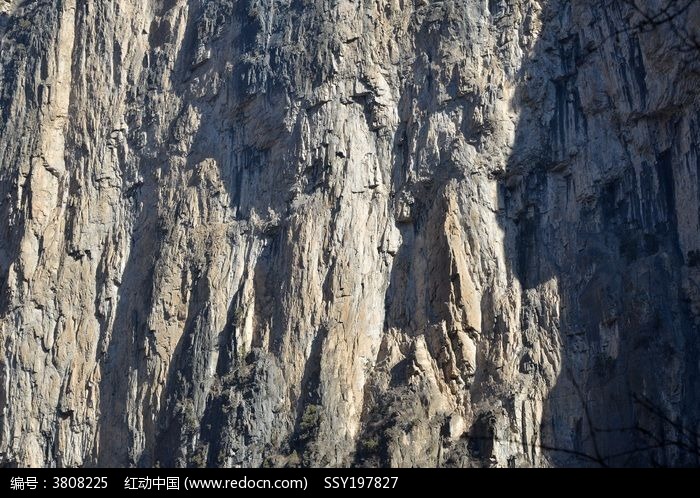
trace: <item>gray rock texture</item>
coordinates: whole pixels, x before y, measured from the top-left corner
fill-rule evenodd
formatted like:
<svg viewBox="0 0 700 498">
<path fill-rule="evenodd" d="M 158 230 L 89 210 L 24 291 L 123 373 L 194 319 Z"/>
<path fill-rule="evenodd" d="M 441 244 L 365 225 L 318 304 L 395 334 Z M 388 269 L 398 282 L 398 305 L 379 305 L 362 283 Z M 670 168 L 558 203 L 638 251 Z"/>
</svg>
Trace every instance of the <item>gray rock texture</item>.
<svg viewBox="0 0 700 498">
<path fill-rule="evenodd" d="M 623 0 L 379 0 L 0 0 L 0 463 L 11 466 L 442 466 L 699 465 L 700 423 L 700 50 L 693 45 L 700 21 L 700 1 L 681 9 L 649 0 L 643 12 Z M 644 17 L 665 8 L 673 19 Z"/>
</svg>

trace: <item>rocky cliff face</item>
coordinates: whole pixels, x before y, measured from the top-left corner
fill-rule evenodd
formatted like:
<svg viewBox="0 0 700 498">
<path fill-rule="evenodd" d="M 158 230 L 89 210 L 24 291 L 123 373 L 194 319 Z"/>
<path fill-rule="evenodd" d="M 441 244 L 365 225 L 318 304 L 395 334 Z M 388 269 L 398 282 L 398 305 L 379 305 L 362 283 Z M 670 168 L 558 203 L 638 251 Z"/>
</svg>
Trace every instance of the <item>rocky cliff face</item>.
<svg viewBox="0 0 700 498">
<path fill-rule="evenodd" d="M 700 424 L 699 332 L 700 304 L 700 62 L 690 48 L 700 19 L 697 1 L 668 22 L 651 23 L 627 2 L 508 0 L 0 0 L 0 462 L 6 465 L 56 466 L 101 465 L 133 466 L 386 465 L 402 466 L 697 465 Z"/>
</svg>

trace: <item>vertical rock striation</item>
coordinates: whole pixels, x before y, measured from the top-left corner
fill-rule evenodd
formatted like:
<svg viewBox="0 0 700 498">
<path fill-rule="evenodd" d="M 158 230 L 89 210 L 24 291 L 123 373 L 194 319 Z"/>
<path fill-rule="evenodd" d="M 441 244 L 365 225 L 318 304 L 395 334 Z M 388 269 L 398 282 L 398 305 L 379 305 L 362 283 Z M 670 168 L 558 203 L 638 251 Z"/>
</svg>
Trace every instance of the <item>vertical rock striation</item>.
<svg viewBox="0 0 700 498">
<path fill-rule="evenodd" d="M 691 43 L 700 20 L 697 2 L 657 27 L 624 1 L 431 0 L 0 0 L 0 462 L 8 466 L 135 466 L 385 465 L 400 466 L 698 465 L 700 335 L 700 63 Z"/>
</svg>

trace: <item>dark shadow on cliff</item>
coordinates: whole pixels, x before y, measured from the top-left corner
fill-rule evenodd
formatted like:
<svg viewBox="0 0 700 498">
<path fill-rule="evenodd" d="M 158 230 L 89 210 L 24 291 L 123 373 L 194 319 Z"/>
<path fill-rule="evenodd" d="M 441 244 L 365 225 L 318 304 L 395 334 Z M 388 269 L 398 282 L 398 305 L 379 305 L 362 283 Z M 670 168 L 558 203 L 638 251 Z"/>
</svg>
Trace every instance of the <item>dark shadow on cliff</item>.
<svg viewBox="0 0 700 498">
<path fill-rule="evenodd" d="M 587 5 L 581 2 L 549 2 L 544 9 L 542 34 L 520 69 L 514 105 L 520 117 L 511 157 L 500 183 L 501 224 L 506 236 L 510 269 L 523 287 L 523 311 L 530 307 L 525 294 L 554 278 L 558 284 L 560 330 L 539 329 L 542 334 L 560 334 L 561 361 L 559 378 L 546 397 L 541 430 L 541 450 L 555 465 L 648 466 L 700 465 L 695 429 L 699 424 L 698 356 L 700 336 L 683 289 L 684 256 L 680 250 L 675 191 L 683 159 L 677 147 L 681 121 L 667 118 L 662 110 L 648 120 L 651 129 L 670 128 L 671 141 L 650 144 L 654 151 L 635 169 L 631 159 L 635 154 L 624 141 L 622 128 L 634 126 L 631 115 L 653 116 L 657 109 L 649 108 L 646 81 L 661 75 L 646 73 L 636 32 L 617 40 L 613 37 L 598 45 L 570 23 L 580 12 L 590 8 L 594 21 L 609 29 L 623 19 L 619 3 Z M 617 45 L 619 67 L 609 68 L 627 102 L 611 102 L 595 112 L 585 107 L 580 91 L 594 79 L 608 77 L 600 70 L 607 62 L 600 57 L 612 42 Z M 554 109 L 545 121 L 545 109 Z M 539 375 L 536 363 L 530 375 Z"/>
</svg>

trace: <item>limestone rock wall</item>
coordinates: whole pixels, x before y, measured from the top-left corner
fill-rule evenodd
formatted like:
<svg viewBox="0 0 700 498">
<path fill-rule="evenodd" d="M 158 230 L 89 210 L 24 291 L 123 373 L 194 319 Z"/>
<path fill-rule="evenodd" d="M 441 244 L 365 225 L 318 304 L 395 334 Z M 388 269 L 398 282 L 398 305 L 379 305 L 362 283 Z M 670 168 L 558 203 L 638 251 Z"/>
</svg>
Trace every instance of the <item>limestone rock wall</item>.
<svg viewBox="0 0 700 498">
<path fill-rule="evenodd" d="M 149 466 L 372 465 L 417 466 L 698 465 L 700 269 L 700 63 L 688 43 L 700 23 L 700 6 L 692 4 L 667 24 L 644 26 L 644 16 L 623 1 L 461 0 L 0 0 L 0 462 L 9 466 Z"/>
</svg>

